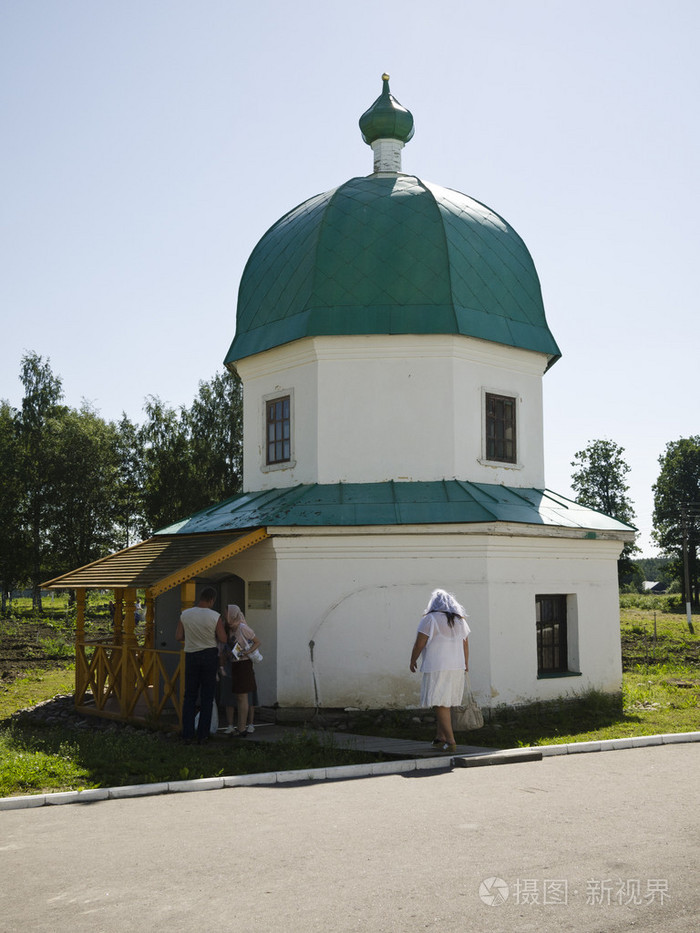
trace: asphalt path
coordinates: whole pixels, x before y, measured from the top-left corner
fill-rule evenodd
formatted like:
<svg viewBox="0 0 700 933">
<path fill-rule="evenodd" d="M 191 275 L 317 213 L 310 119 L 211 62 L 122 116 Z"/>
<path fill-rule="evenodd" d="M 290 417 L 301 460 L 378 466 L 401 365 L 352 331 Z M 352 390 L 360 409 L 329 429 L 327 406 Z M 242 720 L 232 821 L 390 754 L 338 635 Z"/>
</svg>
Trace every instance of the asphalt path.
<svg viewBox="0 0 700 933">
<path fill-rule="evenodd" d="M 700 742 L 548 757 L 542 761 L 346 780 L 246 787 L 5 811 L 0 813 L 0 930 L 62 933 L 161 933 L 185 930 L 255 933 L 298 931 L 309 933 L 437 931 L 615 933 L 619 931 L 697 931 L 700 926 L 700 895 L 698 890 Z"/>
</svg>

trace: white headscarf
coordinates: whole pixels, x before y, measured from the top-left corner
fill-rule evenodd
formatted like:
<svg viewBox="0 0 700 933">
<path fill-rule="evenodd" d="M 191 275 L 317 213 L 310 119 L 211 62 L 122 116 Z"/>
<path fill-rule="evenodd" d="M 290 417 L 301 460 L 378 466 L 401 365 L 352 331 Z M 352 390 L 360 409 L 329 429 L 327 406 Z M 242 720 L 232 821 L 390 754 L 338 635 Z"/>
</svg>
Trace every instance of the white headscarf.
<svg viewBox="0 0 700 933">
<path fill-rule="evenodd" d="M 227 621 L 231 624 L 245 622 L 244 616 L 239 606 L 235 604 L 229 604 L 227 608 Z"/>
<path fill-rule="evenodd" d="M 432 594 L 424 615 L 433 612 L 438 612 L 450 613 L 464 619 L 468 618 L 466 611 L 453 595 L 442 589 L 436 589 Z"/>
</svg>

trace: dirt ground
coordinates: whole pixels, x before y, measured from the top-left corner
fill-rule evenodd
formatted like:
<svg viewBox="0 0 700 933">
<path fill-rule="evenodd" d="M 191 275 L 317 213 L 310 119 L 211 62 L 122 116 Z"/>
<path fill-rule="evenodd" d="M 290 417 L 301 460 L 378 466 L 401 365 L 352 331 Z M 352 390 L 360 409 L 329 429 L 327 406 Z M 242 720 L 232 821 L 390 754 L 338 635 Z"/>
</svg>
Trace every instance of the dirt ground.
<svg viewBox="0 0 700 933">
<path fill-rule="evenodd" d="M 651 638 L 645 638 L 634 635 L 622 634 L 621 641 L 623 671 L 627 672 L 633 669 L 638 664 L 658 665 L 671 661 L 700 669 L 700 640 L 694 640 L 690 637 L 679 644 L 678 639 L 670 639 L 662 634 L 658 636 L 656 647 Z"/>
<path fill-rule="evenodd" d="M 8 618 L 0 618 L 0 689 L 6 688 L 17 679 L 25 677 L 34 672 L 70 665 L 74 660 L 74 631 L 70 628 L 57 626 L 47 621 L 23 620 Z M 111 623 L 106 620 L 90 620 L 89 625 L 90 637 L 98 637 L 111 633 Z"/>
</svg>

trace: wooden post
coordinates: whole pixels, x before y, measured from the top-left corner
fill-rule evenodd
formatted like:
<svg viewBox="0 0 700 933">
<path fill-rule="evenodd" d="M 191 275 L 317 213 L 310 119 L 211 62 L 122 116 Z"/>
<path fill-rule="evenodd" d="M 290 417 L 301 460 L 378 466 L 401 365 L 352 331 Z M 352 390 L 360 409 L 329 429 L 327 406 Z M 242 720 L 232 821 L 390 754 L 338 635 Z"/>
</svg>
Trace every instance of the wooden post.
<svg viewBox="0 0 700 933">
<path fill-rule="evenodd" d="M 84 644 L 85 634 L 85 613 L 86 593 L 85 588 L 76 588 L 76 622 L 75 645 L 76 656 L 75 671 L 75 685 L 74 704 L 78 706 L 78 698 L 83 696 L 86 687 L 84 670 L 85 652 Z"/>
<path fill-rule="evenodd" d="M 124 644 L 130 647 L 137 646 L 137 640 L 135 634 L 135 612 L 136 588 L 126 588 L 124 592 L 125 596 L 124 631 Z"/>
<path fill-rule="evenodd" d="M 181 594 L 181 609 L 183 610 L 191 608 L 195 605 L 196 591 L 196 582 L 192 580 L 181 584 L 180 590 Z"/>
<path fill-rule="evenodd" d="M 154 709 L 154 703 L 156 698 L 158 678 L 156 663 L 155 642 L 154 607 L 155 601 L 151 590 L 145 589 L 145 628 L 144 637 L 143 668 L 143 674 L 146 687 L 146 697 L 150 709 Z"/>
<path fill-rule="evenodd" d="M 86 596 L 86 592 L 85 588 L 76 588 L 76 638 L 75 636 L 76 645 L 83 642 L 85 637 L 85 618 Z"/>
<path fill-rule="evenodd" d="M 121 644 L 122 640 L 123 612 L 124 589 L 115 589 L 115 601 L 114 624 L 114 644 L 117 645 Z"/>
<path fill-rule="evenodd" d="M 124 591 L 124 602 L 125 606 L 122 648 L 121 679 L 121 712 L 124 719 L 133 706 L 135 695 L 136 685 L 132 668 L 129 662 L 130 651 L 138 645 L 135 634 L 135 611 L 136 589 L 128 586 Z"/>
<path fill-rule="evenodd" d="M 146 627 L 145 625 L 144 644 L 144 648 L 155 648 L 155 642 L 154 607 L 154 599 L 150 590 L 146 590 L 145 601 L 145 606 L 146 610 L 145 615 Z"/>
</svg>

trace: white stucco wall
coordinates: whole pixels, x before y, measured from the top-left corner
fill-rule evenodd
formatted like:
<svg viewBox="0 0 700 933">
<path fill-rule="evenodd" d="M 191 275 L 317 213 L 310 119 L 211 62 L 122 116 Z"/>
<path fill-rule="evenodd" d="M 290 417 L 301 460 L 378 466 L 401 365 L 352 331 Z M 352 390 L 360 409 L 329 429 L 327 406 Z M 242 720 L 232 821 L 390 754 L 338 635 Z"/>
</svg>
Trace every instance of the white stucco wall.
<svg viewBox="0 0 700 933">
<path fill-rule="evenodd" d="M 485 542 L 488 556 L 488 614 L 491 642 L 489 691 L 492 705 L 525 703 L 535 698 L 546 699 L 577 694 L 594 687 L 611 693 L 621 688 L 621 663 L 617 563 L 622 543 L 615 541 L 561 538 L 513 539 L 492 537 Z M 569 668 L 582 676 L 537 678 L 537 664 L 535 596 L 568 595 Z"/>
<path fill-rule="evenodd" d="M 244 489 L 251 491 L 306 483 L 424 481 L 458 478 L 471 481 L 527 487 L 544 486 L 542 403 L 542 376 L 547 363 L 545 355 L 465 337 L 433 335 L 309 338 L 240 361 L 237 366 L 244 388 Z M 517 398 L 518 463 L 513 465 L 484 461 L 484 392 L 508 395 Z M 264 435 L 265 399 L 291 394 L 293 426 L 292 463 L 266 469 Z"/>
<path fill-rule="evenodd" d="M 465 526 L 461 529 L 433 526 L 429 528 L 328 530 L 279 529 L 272 538 L 234 559 L 235 573 L 247 579 L 273 579 L 273 609 L 269 612 L 247 612 L 249 620 L 262 639 L 265 661 L 256 668 L 263 703 L 277 702 L 283 707 L 333 707 L 402 708 L 418 704 L 420 676 L 409 673 L 408 662 L 418 622 L 432 589 L 439 586 L 454 592 L 470 613 L 471 680 L 481 706 L 488 707 L 580 693 L 593 686 L 608 691 L 620 690 L 621 674 L 616 562 L 621 542 L 543 535 L 541 529 L 517 528 L 512 535 L 493 534 L 493 529 Z M 582 676 L 537 678 L 535 595 L 562 594 L 569 596 L 570 656 Z"/>
</svg>

